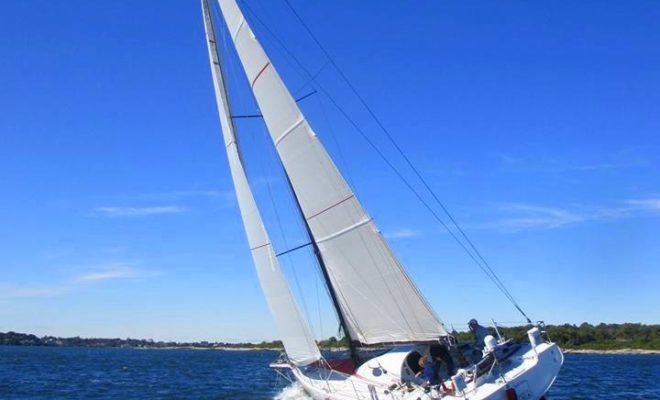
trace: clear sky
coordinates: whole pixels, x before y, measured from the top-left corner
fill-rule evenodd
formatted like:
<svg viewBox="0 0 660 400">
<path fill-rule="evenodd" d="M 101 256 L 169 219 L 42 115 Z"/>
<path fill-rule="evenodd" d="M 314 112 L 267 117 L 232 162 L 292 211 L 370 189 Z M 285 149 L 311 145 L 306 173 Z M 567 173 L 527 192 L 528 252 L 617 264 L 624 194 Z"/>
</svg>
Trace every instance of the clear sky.
<svg viewBox="0 0 660 400">
<path fill-rule="evenodd" d="M 551 323 L 660 322 L 660 3 L 653 1 L 466 2 L 462 1 L 291 1 L 431 184 L 530 316 Z M 221 140 L 198 1 L 13 1 L 3 2 L 0 29 L 0 329 L 66 336 L 133 337 L 182 340 L 259 340 L 277 337 L 256 279 L 241 224 Z M 516 323 L 522 319 L 322 95 L 316 94 L 300 102 L 317 132 L 406 267 L 443 321 L 460 329 L 470 317 Z M 248 121 L 239 127 L 252 183 L 279 251 L 304 241 L 262 126 Z M 343 105 L 403 171 L 405 167 L 281 1 L 249 0 L 249 6 Z M 334 335 L 337 326 L 308 251 L 281 260 L 318 336 Z M 248 18 L 293 93 L 308 94 L 311 86 L 265 29 L 248 12 Z M 255 112 L 243 83 L 234 84 L 236 112 Z M 229 77 L 240 82 L 236 69 Z"/>
</svg>

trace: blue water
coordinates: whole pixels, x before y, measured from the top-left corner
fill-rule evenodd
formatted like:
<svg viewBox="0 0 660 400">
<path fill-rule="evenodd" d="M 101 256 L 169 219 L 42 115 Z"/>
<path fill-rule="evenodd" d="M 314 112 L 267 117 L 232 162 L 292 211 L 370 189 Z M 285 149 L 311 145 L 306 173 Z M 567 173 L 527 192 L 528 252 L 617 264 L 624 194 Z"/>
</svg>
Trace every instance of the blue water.
<svg viewBox="0 0 660 400">
<path fill-rule="evenodd" d="M 237 352 L 182 350 L 138 350 L 134 349 L 29 347 L 0 346 L 0 399 L 83 399 L 87 400 L 106 399 L 235 399 L 245 400 L 278 398 L 290 400 L 307 398 L 295 388 L 287 388 L 287 382 L 278 380 L 275 373 L 267 367 L 277 354 L 272 352 Z M 555 399 L 660 399 L 660 356 L 582 355 L 567 355 L 563 369 L 548 398 Z"/>
</svg>

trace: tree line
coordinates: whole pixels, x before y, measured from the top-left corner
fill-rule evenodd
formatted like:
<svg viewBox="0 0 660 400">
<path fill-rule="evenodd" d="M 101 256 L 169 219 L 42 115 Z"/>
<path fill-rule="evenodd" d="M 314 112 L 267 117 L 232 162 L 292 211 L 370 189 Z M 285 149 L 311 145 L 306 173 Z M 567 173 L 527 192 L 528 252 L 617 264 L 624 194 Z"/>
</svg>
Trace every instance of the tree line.
<svg viewBox="0 0 660 400">
<path fill-rule="evenodd" d="M 643 350 L 660 350 L 660 325 L 646 325 L 637 323 L 609 324 L 602 323 L 597 325 L 592 325 L 588 323 L 583 323 L 579 325 L 570 324 L 556 325 L 547 325 L 541 328 L 552 341 L 558 344 L 561 348 L 570 349 L 597 350 L 636 349 Z M 498 327 L 500 334 L 505 338 L 520 342 L 527 341 L 527 332 L 533 325 L 511 327 Z M 330 348 L 347 347 L 347 340 L 333 337 L 319 342 L 321 348 Z M 451 334 L 457 339 L 458 343 L 470 343 L 474 341 L 472 333 L 468 331 L 457 332 L 455 331 Z M 493 336 L 497 337 L 497 333 L 494 327 L 488 327 L 489 331 Z"/>
<path fill-rule="evenodd" d="M 563 348 L 568 349 L 601 350 L 635 349 L 646 350 L 660 350 L 660 325 L 647 325 L 636 323 L 612 324 L 601 323 L 597 325 L 592 325 L 588 323 L 583 323 L 579 325 L 568 324 L 558 325 L 547 325 L 541 329 L 548 333 L 549 338 Z M 508 327 L 497 328 L 503 336 L 519 341 L 526 340 L 527 332 L 531 325 L 526 326 Z M 470 332 L 463 332 L 458 335 L 459 341 L 470 341 Z"/>
<path fill-rule="evenodd" d="M 601 350 L 632 349 L 649 350 L 660 350 L 660 325 L 647 325 L 635 323 L 591 325 L 587 323 L 579 325 L 566 324 L 562 325 L 548 325 L 542 328 L 553 341 L 563 348 L 568 349 Z M 100 338 L 82 338 L 78 337 L 62 338 L 50 336 L 39 337 L 35 335 L 12 332 L 0 333 L 0 345 L 58 346 L 93 347 L 189 348 L 204 348 L 283 349 L 282 341 L 265 341 L 257 343 L 198 342 L 187 342 L 155 341 L 150 339 L 112 338 L 108 339 Z M 511 327 L 498 327 L 499 331 L 504 337 L 518 341 L 527 341 L 527 331 L 532 325 Z M 344 338 L 331 337 L 318 342 L 320 349 L 332 349 L 345 348 L 349 345 Z M 470 343 L 473 339 L 470 332 L 452 332 L 459 343 Z M 491 326 L 491 334 L 496 335 L 495 330 Z"/>
</svg>

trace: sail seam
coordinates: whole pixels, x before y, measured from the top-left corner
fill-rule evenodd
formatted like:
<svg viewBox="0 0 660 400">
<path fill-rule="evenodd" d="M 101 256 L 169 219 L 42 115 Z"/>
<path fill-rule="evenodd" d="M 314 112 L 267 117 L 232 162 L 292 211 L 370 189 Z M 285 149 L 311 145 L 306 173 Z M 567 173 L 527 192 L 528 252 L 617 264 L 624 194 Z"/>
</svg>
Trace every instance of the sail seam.
<svg viewBox="0 0 660 400">
<path fill-rule="evenodd" d="M 240 31 L 245 24 L 246 21 L 244 17 L 243 17 L 237 28 L 232 36 L 233 43 L 234 42 L 236 42 L 237 37 L 240 32 Z"/>
<path fill-rule="evenodd" d="M 321 243 L 332 239 L 342 235 L 360 227 L 368 223 L 373 219 L 370 218 L 366 218 L 352 225 L 334 233 L 323 238 L 316 240 L 317 243 Z"/>
<path fill-rule="evenodd" d="M 282 133 L 275 141 L 275 146 L 278 146 L 281 141 L 292 132 L 305 121 L 304 117 L 302 117 L 299 119 Z"/>
<path fill-rule="evenodd" d="M 271 242 L 267 242 L 269 243 L 266 243 L 262 245 L 251 248 L 251 251 L 253 251 L 267 246 L 271 244 Z"/>
<path fill-rule="evenodd" d="M 310 216 L 306 218 L 308 221 L 312 219 L 337 206 L 349 200 L 355 196 L 352 193 L 351 195 L 344 199 Z"/>
<path fill-rule="evenodd" d="M 256 82 L 261 76 L 266 69 L 270 64 L 270 62 L 267 62 L 258 73 L 253 80 L 251 84 L 251 86 L 253 89 Z"/>
<path fill-rule="evenodd" d="M 227 145 L 226 143 L 226 148 L 229 148 L 231 145 L 236 143 L 236 140 L 231 140 Z"/>
</svg>

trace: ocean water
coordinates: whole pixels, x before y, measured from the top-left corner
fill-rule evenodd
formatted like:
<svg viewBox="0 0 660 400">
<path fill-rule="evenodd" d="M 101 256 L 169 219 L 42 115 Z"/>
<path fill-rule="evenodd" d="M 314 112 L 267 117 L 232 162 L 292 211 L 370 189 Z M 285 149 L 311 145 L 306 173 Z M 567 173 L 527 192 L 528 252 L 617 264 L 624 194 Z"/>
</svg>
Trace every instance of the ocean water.
<svg viewBox="0 0 660 400">
<path fill-rule="evenodd" d="M 298 388 L 281 379 L 268 367 L 268 363 L 277 357 L 277 353 L 265 351 L 252 352 L 188 350 L 140 350 L 136 349 L 29 347 L 0 346 L 0 399 L 54 400 L 59 399 L 86 400 L 109 399 L 176 399 L 303 400 L 308 398 Z M 563 370 L 547 398 L 552 399 L 660 399 L 660 356 L 630 355 L 567 355 Z"/>
</svg>

